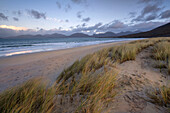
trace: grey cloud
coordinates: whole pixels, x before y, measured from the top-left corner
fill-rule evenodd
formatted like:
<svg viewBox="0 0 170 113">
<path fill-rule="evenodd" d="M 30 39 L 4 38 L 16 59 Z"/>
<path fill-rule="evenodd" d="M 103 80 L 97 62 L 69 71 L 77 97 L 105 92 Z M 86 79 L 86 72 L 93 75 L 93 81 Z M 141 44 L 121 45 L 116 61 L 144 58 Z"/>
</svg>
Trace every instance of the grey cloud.
<svg viewBox="0 0 170 113">
<path fill-rule="evenodd" d="M 23 15 L 22 14 L 22 11 L 20 10 L 16 11 L 13 11 L 13 14 L 19 16 Z"/>
<path fill-rule="evenodd" d="M 142 15 L 145 15 L 149 13 L 155 13 L 161 10 L 163 8 L 158 7 L 160 6 L 156 4 L 152 5 L 147 5 L 142 11 Z"/>
<path fill-rule="evenodd" d="M 145 21 L 148 21 L 153 20 L 157 18 L 157 15 L 156 14 L 152 14 L 150 15 L 145 18 Z"/>
<path fill-rule="evenodd" d="M 36 19 L 42 19 L 40 18 L 46 19 L 46 14 L 41 12 L 39 12 L 35 10 L 31 9 L 33 10 L 27 10 L 27 12 L 28 14 Z"/>
<path fill-rule="evenodd" d="M 82 22 L 89 22 L 91 20 L 90 17 L 86 17 L 88 18 L 84 18 L 83 17 Z"/>
<path fill-rule="evenodd" d="M 153 18 L 153 15 L 158 15 L 156 14 L 164 8 L 160 8 L 158 4 L 152 4 L 154 5 L 148 4 L 150 5 L 146 5 L 143 10 L 142 10 L 140 15 L 133 19 L 132 21 L 139 21 L 150 20 L 151 19 L 151 16 L 150 17 L 146 17 L 145 19 L 145 16 L 149 14 L 152 15 L 152 18 Z M 155 16 L 154 20 L 156 18 Z M 147 20 L 147 18 L 148 18 L 148 19 Z M 150 19 L 149 19 L 149 18 L 150 18 Z"/>
<path fill-rule="evenodd" d="M 86 25 L 86 23 L 83 23 L 82 26 L 85 27 Z"/>
<path fill-rule="evenodd" d="M 160 14 L 160 17 L 161 19 L 170 18 L 170 10 L 167 10 L 163 12 Z"/>
<path fill-rule="evenodd" d="M 128 27 L 129 30 L 134 30 L 147 31 L 155 28 L 164 24 L 166 24 L 166 22 L 145 22 L 137 24 L 136 24 Z"/>
<path fill-rule="evenodd" d="M 3 20 L 8 21 L 8 16 L 6 16 L 2 13 L 0 13 L 0 20 Z"/>
<path fill-rule="evenodd" d="M 165 0 L 139 0 L 138 3 L 161 3 Z"/>
<path fill-rule="evenodd" d="M 82 23 L 82 25 L 77 25 L 77 27 L 73 29 L 72 28 L 72 32 L 83 32 L 81 31 L 86 32 L 87 31 L 92 34 L 96 32 L 100 32 L 113 31 L 120 31 L 120 29 L 124 29 L 128 27 L 129 26 L 120 21 L 116 20 L 115 20 L 107 24 L 102 25 L 104 24 L 100 23 L 98 23 L 93 26 L 88 26 L 90 27 L 85 26 L 84 27 Z"/>
<path fill-rule="evenodd" d="M 15 21 L 19 21 L 19 19 L 15 17 L 13 17 L 14 22 Z"/>
<path fill-rule="evenodd" d="M 86 27 L 86 23 L 81 24 L 83 25 L 77 25 L 76 28 L 72 27 L 69 28 L 72 28 L 72 32 L 71 30 L 72 33 L 77 32 L 88 31 L 92 32 L 97 29 L 99 29 L 102 25 L 102 23 L 98 23 L 93 26 Z"/>
<path fill-rule="evenodd" d="M 56 4 L 59 9 L 61 9 L 61 5 L 57 0 Z"/>
<path fill-rule="evenodd" d="M 137 13 L 135 12 L 130 12 L 129 14 L 130 18 L 131 18 L 135 17 Z"/>
<path fill-rule="evenodd" d="M 67 4 L 65 7 L 65 12 L 69 12 L 67 11 L 71 10 L 71 8 L 70 4 Z"/>
<path fill-rule="evenodd" d="M 83 11 L 79 11 L 78 13 L 77 11 L 77 16 L 80 20 L 82 17 L 82 15 Z"/>
<path fill-rule="evenodd" d="M 66 18 L 65 22 L 69 22 L 68 18 L 67 20 Z"/>
<path fill-rule="evenodd" d="M 126 25 L 122 22 L 118 20 L 115 20 L 113 21 L 108 24 L 104 25 L 105 29 L 111 29 L 109 28 L 113 29 L 117 29 L 126 27 Z"/>
<path fill-rule="evenodd" d="M 86 2 L 86 0 L 71 0 L 72 2 L 78 4 Z"/>
</svg>

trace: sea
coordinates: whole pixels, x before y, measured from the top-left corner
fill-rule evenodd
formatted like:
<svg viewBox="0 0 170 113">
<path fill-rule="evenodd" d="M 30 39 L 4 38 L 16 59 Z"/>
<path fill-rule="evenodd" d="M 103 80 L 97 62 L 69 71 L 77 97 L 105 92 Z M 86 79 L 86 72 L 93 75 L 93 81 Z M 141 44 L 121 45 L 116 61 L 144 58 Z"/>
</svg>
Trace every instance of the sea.
<svg viewBox="0 0 170 113">
<path fill-rule="evenodd" d="M 74 48 L 84 46 L 99 44 L 106 43 L 116 42 L 132 40 L 140 40 L 137 38 L 104 38 L 86 37 L 79 37 L 73 38 L 74 37 L 70 38 L 39 38 L 31 39 L 33 38 L 19 39 L 0 39 L 0 57 L 5 57 L 9 56 L 25 54 L 39 52 L 48 51 L 59 50 L 63 49 Z"/>
</svg>

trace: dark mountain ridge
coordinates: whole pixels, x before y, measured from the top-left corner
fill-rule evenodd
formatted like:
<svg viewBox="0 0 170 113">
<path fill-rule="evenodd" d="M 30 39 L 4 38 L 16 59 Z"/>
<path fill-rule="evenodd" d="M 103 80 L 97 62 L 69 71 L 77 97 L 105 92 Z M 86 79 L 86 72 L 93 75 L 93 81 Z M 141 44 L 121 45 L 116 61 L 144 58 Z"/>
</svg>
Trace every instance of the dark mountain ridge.
<svg viewBox="0 0 170 113">
<path fill-rule="evenodd" d="M 163 25 L 156 28 L 152 30 L 144 32 L 136 33 L 137 34 L 124 35 L 118 37 L 120 38 L 124 38 L 122 37 L 127 38 L 143 38 L 158 37 L 166 37 L 170 36 L 170 23 Z"/>
</svg>

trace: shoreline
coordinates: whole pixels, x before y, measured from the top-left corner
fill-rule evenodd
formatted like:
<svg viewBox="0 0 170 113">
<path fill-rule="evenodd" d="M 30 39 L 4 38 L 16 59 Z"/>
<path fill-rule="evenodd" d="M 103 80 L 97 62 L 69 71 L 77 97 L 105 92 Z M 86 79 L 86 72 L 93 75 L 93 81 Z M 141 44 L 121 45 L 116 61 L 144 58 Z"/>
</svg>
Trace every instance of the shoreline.
<svg viewBox="0 0 170 113">
<path fill-rule="evenodd" d="M 108 47 L 115 46 L 130 42 L 131 41 L 122 41 L 120 42 L 106 43 L 79 47 L 75 48 L 71 48 L 59 50 L 50 51 L 33 53 L 18 55 L 0 58 L 0 92 L 1 92 L 6 89 L 20 84 L 26 81 L 35 77 L 42 77 L 49 81 L 50 85 L 51 84 L 55 81 L 57 77 L 61 72 L 61 71 L 69 66 L 77 60 L 85 56 L 85 55 L 93 53 L 101 49 Z"/>
<path fill-rule="evenodd" d="M 8 51 L 4 51 L 3 53 L 3 49 L 1 55 L 0 53 L 0 58 L 15 56 L 21 55 L 34 53 L 45 52 L 51 51 L 62 50 L 73 48 L 82 47 L 95 45 L 109 43 L 121 42 L 126 41 L 130 41 L 141 40 L 139 39 L 129 39 L 115 40 L 111 39 L 113 40 L 94 41 L 80 42 L 81 43 L 70 42 L 66 43 L 68 42 L 55 43 L 51 43 L 52 45 L 55 44 L 59 44 L 64 43 L 61 45 L 57 45 L 49 47 L 50 45 L 50 43 L 41 43 L 39 44 L 43 47 L 40 48 L 40 46 L 36 46 L 36 44 L 31 44 L 31 46 L 30 47 L 32 48 L 17 48 L 13 49 L 11 48 L 12 49 Z M 6 46 L 8 47 L 8 46 L 10 47 L 10 45 Z M 57 46 L 61 46 L 61 48 L 59 47 Z M 44 46 L 41 45 L 45 44 L 44 45 Z M 65 45 L 66 44 L 68 45 Z"/>
</svg>

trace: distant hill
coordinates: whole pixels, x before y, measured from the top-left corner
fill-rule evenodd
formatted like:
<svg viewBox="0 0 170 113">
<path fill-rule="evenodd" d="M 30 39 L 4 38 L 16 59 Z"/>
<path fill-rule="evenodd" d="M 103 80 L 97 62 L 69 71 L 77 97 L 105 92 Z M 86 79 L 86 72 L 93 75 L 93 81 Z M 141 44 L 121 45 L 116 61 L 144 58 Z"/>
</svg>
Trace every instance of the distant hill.
<svg viewBox="0 0 170 113">
<path fill-rule="evenodd" d="M 75 33 L 69 36 L 70 37 L 92 37 L 86 34 L 80 33 L 79 33 Z"/>
<path fill-rule="evenodd" d="M 133 34 L 141 32 L 142 31 L 136 30 L 138 31 L 128 31 L 117 33 L 116 36 L 120 36 L 125 35 Z"/>
<path fill-rule="evenodd" d="M 107 37 L 116 36 L 116 34 L 112 32 L 105 32 L 107 33 L 94 34 L 93 33 L 93 37 Z"/>
<path fill-rule="evenodd" d="M 122 38 L 120 37 L 129 38 L 142 38 L 157 37 L 166 37 L 170 36 L 170 23 L 163 25 L 152 30 L 146 32 L 142 32 L 134 34 L 120 36 L 118 37 Z"/>
<path fill-rule="evenodd" d="M 62 34 L 54 33 L 55 34 L 52 34 L 48 35 L 50 34 L 44 35 L 43 36 L 43 37 L 54 38 L 64 38 L 68 37 Z"/>
<path fill-rule="evenodd" d="M 141 32 L 139 31 L 133 31 L 135 32 L 129 31 L 125 31 L 127 32 L 123 32 L 117 33 L 109 32 L 97 34 L 94 34 L 91 36 L 100 38 L 105 37 L 115 37 L 119 36 L 132 34 Z"/>
<path fill-rule="evenodd" d="M 22 35 L 18 36 L 6 37 L 4 38 L 8 38 L 13 39 L 11 38 L 16 39 L 21 39 L 22 38 L 27 39 L 31 38 L 29 39 L 34 38 L 65 38 L 66 36 L 62 34 L 54 33 L 56 34 L 52 34 L 40 35 L 41 34 L 37 35 Z"/>
<path fill-rule="evenodd" d="M 41 38 L 66 38 L 70 37 L 68 38 L 75 37 L 92 37 L 86 34 L 80 33 L 75 33 L 69 36 L 63 35 L 64 34 L 53 33 L 55 34 L 50 34 L 42 35 L 38 34 L 40 35 L 23 35 L 17 36 L 7 37 L 4 38 L 8 39 L 13 39 L 11 38 L 15 39 L 19 39 L 23 38 L 26 39 L 30 39 L 35 38 L 33 39 L 38 38 L 36 39 Z"/>
</svg>

